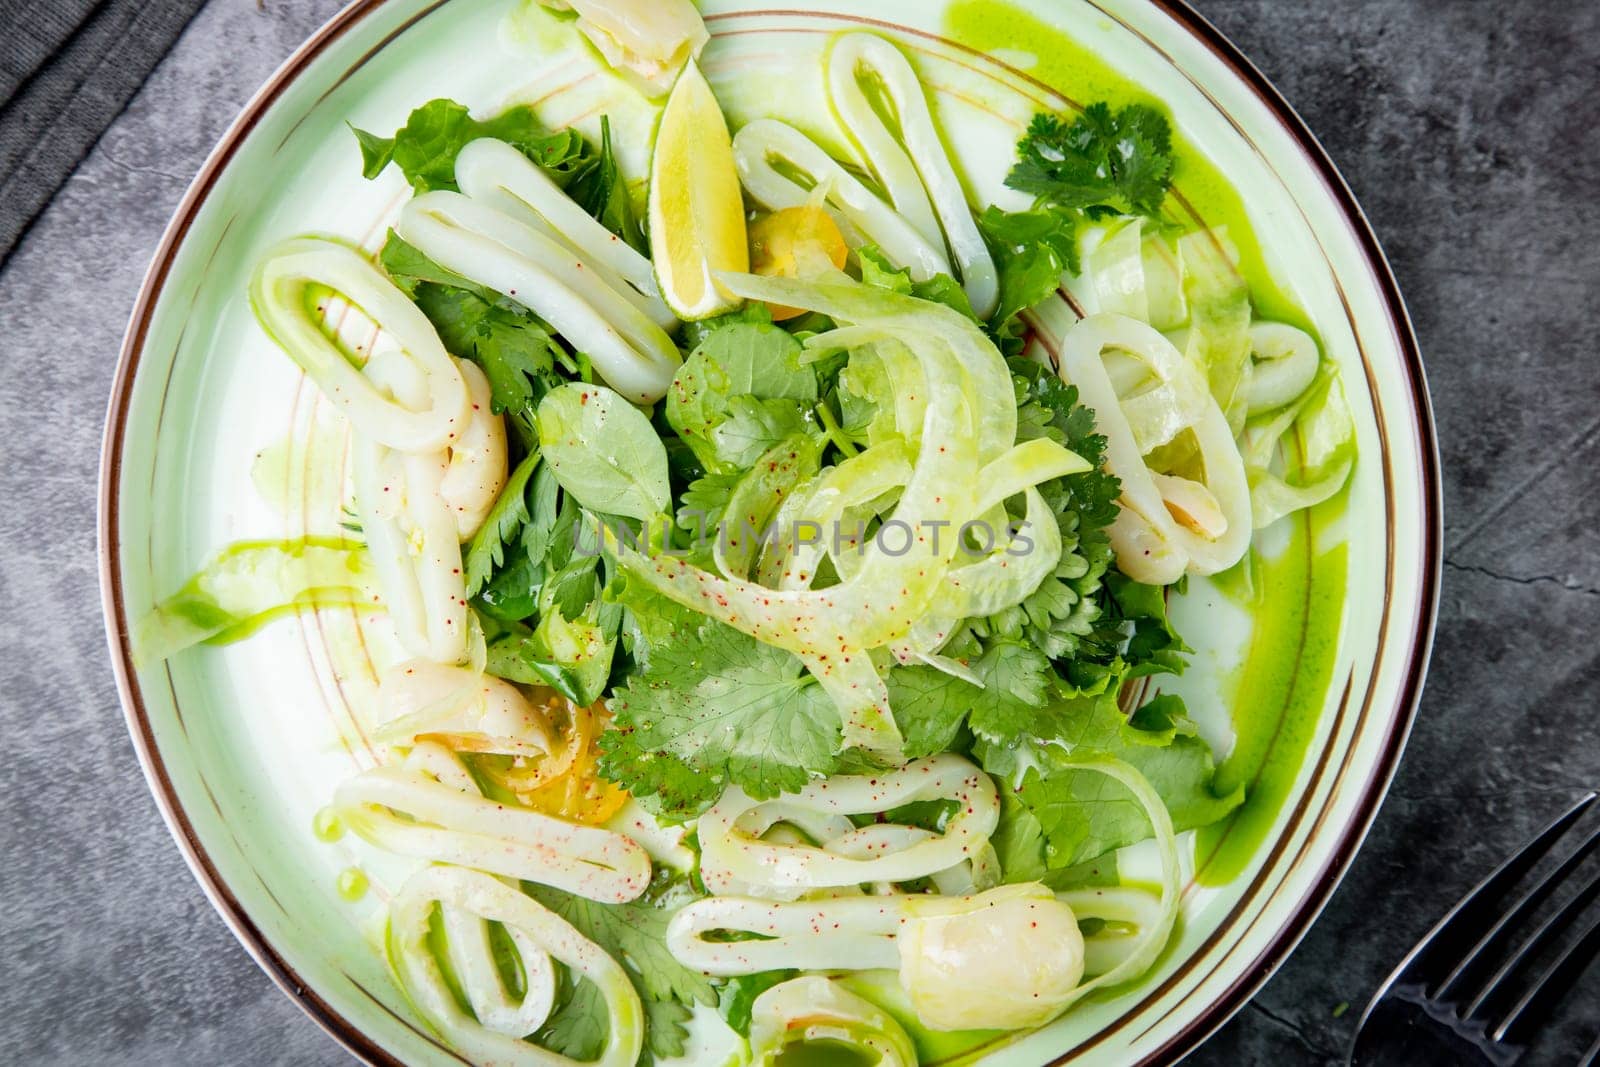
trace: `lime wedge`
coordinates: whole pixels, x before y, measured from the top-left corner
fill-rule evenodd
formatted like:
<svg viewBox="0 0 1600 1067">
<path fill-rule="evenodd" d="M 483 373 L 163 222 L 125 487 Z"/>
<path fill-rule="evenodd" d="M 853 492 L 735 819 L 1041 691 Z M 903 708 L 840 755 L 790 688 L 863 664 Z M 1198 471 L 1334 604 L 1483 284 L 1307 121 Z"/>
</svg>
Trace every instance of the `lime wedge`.
<svg viewBox="0 0 1600 1067">
<path fill-rule="evenodd" d="M 677 79 L 661 117 L 652 158 L 648 207 L 651 253 L 663 299 L 679 318 L 692 321 L 732 310 L 741 302 L 716 285 L 714 271 L 748 272 L 749 264 L 744 208 L 730 137 L 720 108 L 698 65 L 691 59 Z"/>
</svg>

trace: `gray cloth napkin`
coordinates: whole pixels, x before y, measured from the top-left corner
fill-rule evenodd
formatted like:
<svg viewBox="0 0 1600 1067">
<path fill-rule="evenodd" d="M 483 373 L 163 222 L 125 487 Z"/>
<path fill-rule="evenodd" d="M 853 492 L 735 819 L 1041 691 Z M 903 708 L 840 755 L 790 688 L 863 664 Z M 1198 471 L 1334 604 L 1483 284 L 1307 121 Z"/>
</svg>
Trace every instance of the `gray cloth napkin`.
<svg viewBox="0 0 1600 1067">
<path fill-rule="evenodd" d="M 34 219 L 126 105 L 204 0 L 0 0 L 0 264 L 6 259 Z"/>
</svg>

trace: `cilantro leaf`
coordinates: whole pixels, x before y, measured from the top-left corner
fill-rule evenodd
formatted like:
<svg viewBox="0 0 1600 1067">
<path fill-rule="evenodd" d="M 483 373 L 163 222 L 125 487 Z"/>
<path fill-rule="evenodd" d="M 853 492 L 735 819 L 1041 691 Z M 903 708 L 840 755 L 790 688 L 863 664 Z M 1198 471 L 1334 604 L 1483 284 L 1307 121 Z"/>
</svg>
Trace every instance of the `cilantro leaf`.
<svg viewBox="0 0 1600 1067">
<path fill-rule="evenodd" d="M 719 990 L 719 1009 L 729 1027 L 741 1036 L 748 1038 L 754 1000 L 767 990 L 798 975 L 798 970 L 775 970 L 734 977 L 726 981 Z"/>
<path fill-rule="evenodd" d="M 524 882 L 522 890 L 565 920 L 623 966 L 640 995 L 645 1017 L 645 1048 L 641 1063 L 681 1056 L 686 1046 L 688 1020 L 694 1003 L 717 1005 L 717 991 L 705 976 L 681 966 L 666 948 L 664 936 L 673 912 L 664 902 L 680 893 L 681 882 L 659 879 L 645 896 L 631 903 L 601 904 L 546 886 Z M 578 1061 L 597 1059 L 610 1028 L 605 1003 L 591 982 L 579 981 L 567 1000 L 539 1033 L 539 1043 Z"/>
<path fill-rule="evenodd" d="M 579 1062 L 588 1062 L 598 1059 L 604 1048 L 610 1032 L 609 1010 L 602 994 L 595 984 L 583 978 L 573 983 L 568 975 L 564 999 L 560 1001 L 548 1020 L 534 1035 L 534 1043 Z"/>
<path fill-rule="evenodd" d="M 1042 826 L 1030 808 L 1011 789 L 1000 789 L 1001 811 L 999 821 L 989 841 L 1001 866 L 1002 882 L 1007 884 L 1037 881 L 1044 877 L 1047 870 L 1044 860 L 1045 841 Z"/>
<path fill-rule="evenodd" d="M 1095 432 L 1093 413 L 1078 402 L 1076 389 L 1030 361 L 1014 359 L 1011 363 L 1018 398 L 1019 440 L 1048 436 L 1085 458 L 1094 469 L 1044 483 L 1039 490 L 1056 516 L 1064 551 L 1054 574 L 1046 578 L 1022 603 L 985 618 L 965 622 L 973 637 L 984 645 L 996 639 L 1018 640 L 1039 649 L 1052 660 L 1066 663 L 1065 672 L 1076 688 L 1100 691 L 1124 665 L 1119 658 L 1125 644 L 1121 618 L 1107 618 L 1105 579 L 1114 561 L 1107 528 L 1117 517 L 1120 483 L 1102 467 L 1106 440 Z"/>
<path fill-rule="evenodd" d="M 1018 146 L 1018 161 L 1005 179 L 1008 186 L 1035 195 L 1039 200 L 1066 209 L 1156 216 L 1170 184 L 1173 166 L 1169 123 L 1157 109 L 1136 103 L 1113 112 L 1105 102 L 1089 105 L 1079 117 L 1069 123 L 1048 112 L 1036 115 Z"/>
<path fill-rule="evenodd" d="M 657 885 L 636 901 L 619 904 L 598 903 L 548 886 L 525 882 L 522 890 L 576 928 L 583 935 L 624 966 L 644 1000 L 675 1000 L 685 1005 L 717 1003 L 716 991 L 707 977 L 680 964 L 665 945 L 665 931 L 674 911 L 663 903 L 677 886 L 658 879 Z"/>
<path fill-rule="evenodd" d="M 645 999 L 642 1003 L 645 1016 L 645 1045 L 640 1058 L 640 1067 L 652 1067 L 657 1061 L 681 1057 L 686 1051 L 688 1035 L 687 1025 L 692 1016 L 691 1009 L 680 1001 Z"/>
<path fill-rule="evenodd" d="M 609 230 L 640 252 L 649 253 L 641 221 L 626 181 L 615 159 L 608 116 L 601 115 L 601 146 L 593 166 L 576 176 L 566 187 L 569 196 Z"/>
<path fill-rule="evenodd" d="M 706 473 L 692 482 L 680 496 L 676 520 L 678 527 L 694 534 L 696 541 L 704 542 L 715 536 L 715 532 L 722 523 L 731 497 L 746 473 L 742 470 Z"/>
<path fill-rule="evenodd" d="M 476 596 L 489 580 L 493 572 L 505 563 L 507 544 L 519 536 L 531 517 L 527 500 L 528 486 L 539 461 L 538 453 L 531 453 L 513 470 L 483 523 L 468 545 L 464 558 L 467 596 Z"/>
<path fill-rule="evenodd" d="M 765 798 L 803 787 L 812 775 L 830 773 L 837 767 L 842 727 L 836 706 L 794 656 L 702 615 L 662 603 L 665 599 L 625 584 L 621 596 L 643 628 L 635 641 L 634 654 L 644 665 L 610 700 L 616 728 L 601 737 L 602 773 L 639 796 L 668 783 L 685 793 L 680 772 L 684 767 L 706 779 L 701 792 L 715 793 L 726 784 L 738 784 L 754 797 Z M 637 779 L 641 766 L 670 768 Z M 660 763 L 642 761 L 647 753 Z"/>
<path fill-rule="evenodd" d="M 810 409 L 799 401 L 779 398 L 762 399 L 752 395 L 732 396 L 728 401 L 725 420 L 710 431 L 713 447 L 719 458 L 734 466 L 744 468 L 753 465 L 762 454 L 789 437 L 806 432 L 810 427 L 807 415 Z"/>
<path fill-rule="evenodd" d="M 976 314 L 964 289 L 953 277 L 945 274 L 937 274 L 923 282 L 913 282 L 908 269 L 897 269 L 876 245 L 869 245 L 856 250 L 863 282 L 948 306 L 980 325 L 982 321 Z"/>
<path fill-rule="evenodd" d="M 549 131 L 540 122 L 530 106 L 518 106 L 484 122 L 473 119 L 465 105 L 443 98 L 432 100 L 413 110 L 407 121 L 392 137 L 384 138 L 352 126 L 363 156 L 363 176 L 374 179 L 391 161 L 399 166 L 417 193 L 438 189 L 456 190 L 454 164 L 461 147 L 473 140 L 489 136 L 510 143 L 564 186 L 596 165 L 593 151 L 575 130 Z"/>
<path fill-rule="evenodd" d="M 1018 314 L 1036 306 L 1056 292 L 1065 273 L 1080 270 L 1074 215 L 1053 206 L 1043 206 L 1029 211 L 1009 213 L 990 205 L 977 220 L 996 263 L 1000 293 L 999 302 L 988 326 L 1002 342 L 1002 349 L 1020 348 Z"/>
<path fill-rule="evenodd" d="M 493 411 L 506 416 L 525 450 L 535 448 L 538 438 L 533 416 L 541 398 L 578 369 L 544 322 L 520 306 L 437 265 L 391 230 L 380 256 L 380 263 L 398 286 L 410 296 L 432 323 L 446 349 L 460 358 L 472 360 L 483 369 L 491 387 Z"/>
<path fill-rule="evenodd" d="M 983 692 L 966 681 L 927 665 L 894 666 L 886 675 L 890 706 L 904 739 L 904 751 L 907 759 L 916 759 L 947 750 L 955 743 L 968 712 L 974 701 L 982 699 Z"/>
<path fill-rule="evenodd" d="M 1013 640 L 1000 640 L 990 644 L 972 668 L 985 684 L 980 699 L 973 702 L 968 724 L 977 736 L 1002 741 L 1023 737 L 1047 737 L 1051 735 L 1054 717 L 1044 714 L 1056 679 L 1048 658 L 1038 648 Z"/>
</svg>

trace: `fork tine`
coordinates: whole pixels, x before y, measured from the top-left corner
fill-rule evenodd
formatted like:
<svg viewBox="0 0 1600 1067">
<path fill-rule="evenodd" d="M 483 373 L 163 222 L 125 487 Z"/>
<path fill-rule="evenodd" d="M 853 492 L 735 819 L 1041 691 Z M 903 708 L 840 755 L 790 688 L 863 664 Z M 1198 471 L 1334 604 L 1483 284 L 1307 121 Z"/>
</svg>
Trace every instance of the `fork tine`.
<svg viewBox="0 0 1600 1067">
<path fill-rule="evenodd" d="M 1597 1034 L 1595 1039 L 1587 1051 L 1579 1060 L 1577 1067 L 1595 1067 L 1597 1061 L 1600 1061 L 1600 1034 Z"/>
<path fill-rule="evenodd" d="M 1595 957 L 1600 948 L 1600 915 L 1596 915 L 1581 935 L 1569 945 L 1513 1007 L 1492 1033 L 1494 1040 L 1505 1042 L 1514 1029 L 1520 1031 L 1533 1017 L 1526 1015 L 1536 1001 L 1546 999 L 1546 1007 L 1561 998 L 1583 970 Z M 1571 908 L 1570 904 L 1561 911 L 1576 914 L 1580 909 Z"/>
<path fill-rule="evenodd" d="M 1517 903 L 1503 913 L 1458 963 L 1432 994 L 1437 999 L 1445 1002 L 1469 974 L 1490 958 L 1491 951 L 1518 929 L 1526 918 L 1581 864 L 1600 842 L 1599 827 L 1557 866 L 1524 893 Z M 1525 945 L 1508 963 L 1500 968 L 1461 1015 L 1465 1018 L 1473 1016 L 1507 974 L 1526 953 Z"/>
<path fill-rule="evenodd" d="M 1451 909 L 1410 952 L 1386 983 L 1379 995 L 1398 982 L 1421 977 L 1420 972 L 1431 951 L 1443 944 L 1448 936 L 1457 934 L 1456 941 L 1472 937 L 1472 931 L 1492 919 L 1499 897 L 1539 861 L 1596 800 L 1596 793 L 1590 792 L 1554 821 L 1539 835 L 1501 865 Z"/>
<path fill-rule="evenodd" d="M 1600 875 L 1596 875 L 1557 911 L 1546 919 L 1497 970 L 1469 1006 L 1460 1013 L 1462 1018 L 1476 1017 L 1486 1003 L 1497 998 L 1507 987 L 1508 977 L 1524 968 L 1543 951 L 1553 938 L 1571 926 L 1581 912 L 1600 895 Z"/>
</svg>

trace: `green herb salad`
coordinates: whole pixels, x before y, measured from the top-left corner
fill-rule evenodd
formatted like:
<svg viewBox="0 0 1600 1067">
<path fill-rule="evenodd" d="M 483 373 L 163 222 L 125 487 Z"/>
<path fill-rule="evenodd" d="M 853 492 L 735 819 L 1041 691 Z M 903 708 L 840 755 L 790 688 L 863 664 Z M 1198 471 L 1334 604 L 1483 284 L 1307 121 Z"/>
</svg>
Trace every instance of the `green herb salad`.
<svg viewBox="0 0 1600 1067">
<path fill-rule="evenodd" d="M 348 523 L 320 537 L 232 544 L 141 623 L 136 643 L 146 660 L 242 638 L 282 614 L 346 603 L 373 609 L 404 655 L 379 667 L 381 762 L 337 786 L 319 823 L 416 864 L 389 899 L 385 951 L 399 986 L 441 1041 L 473 1063 L 812 1062 L 912 1065 L 1047 1023 L 1098 991 L 1139 981 L 1157 962 L 1177 922 L 1188 831 L 1218 824 L 1246 800 L 1243 786 L 1224 782 L 1181 697 L 1161 687 L 1191 656 L 1167 611 L 1190 579 L 1246 571 L 1256 532 L 1341 493 L 1357 458 L 1339 373 L 1301 326 L 1263 316 L 1228 230 L 1186 226 L 1168 202 L 1178 152 L 1167 116 L 1153 105 L 1119 101 L 1035 116 L 1016 146 L 1002 209 L 960 173 L 911 62 L 891 38 L 853 31 L 830 39 L 820 73 L 844 155 L 773 116 L 731 124 L 697 61 L 709 34 L 688 0 L 571 0 L 554 19 L 659 111 L 646 181 L 628 181 L 610 121 L 595 139 L 543 124 L 530 106 L 484 115 L 448 98 L 422 102 L 392 134 L 352 128 L 366 178 L 397 168 L 413 189 L 376 254 L 324 236 L 294 237 L 266 253 L 247 293 L 261 327 L 349 423 Z M 1147 841 L 1155 875 L 1124 880 L 1118 852 Z M 374 327 L 375 343 L 352 346 L 335 321 L 352 314 Z"/>
</svg>

